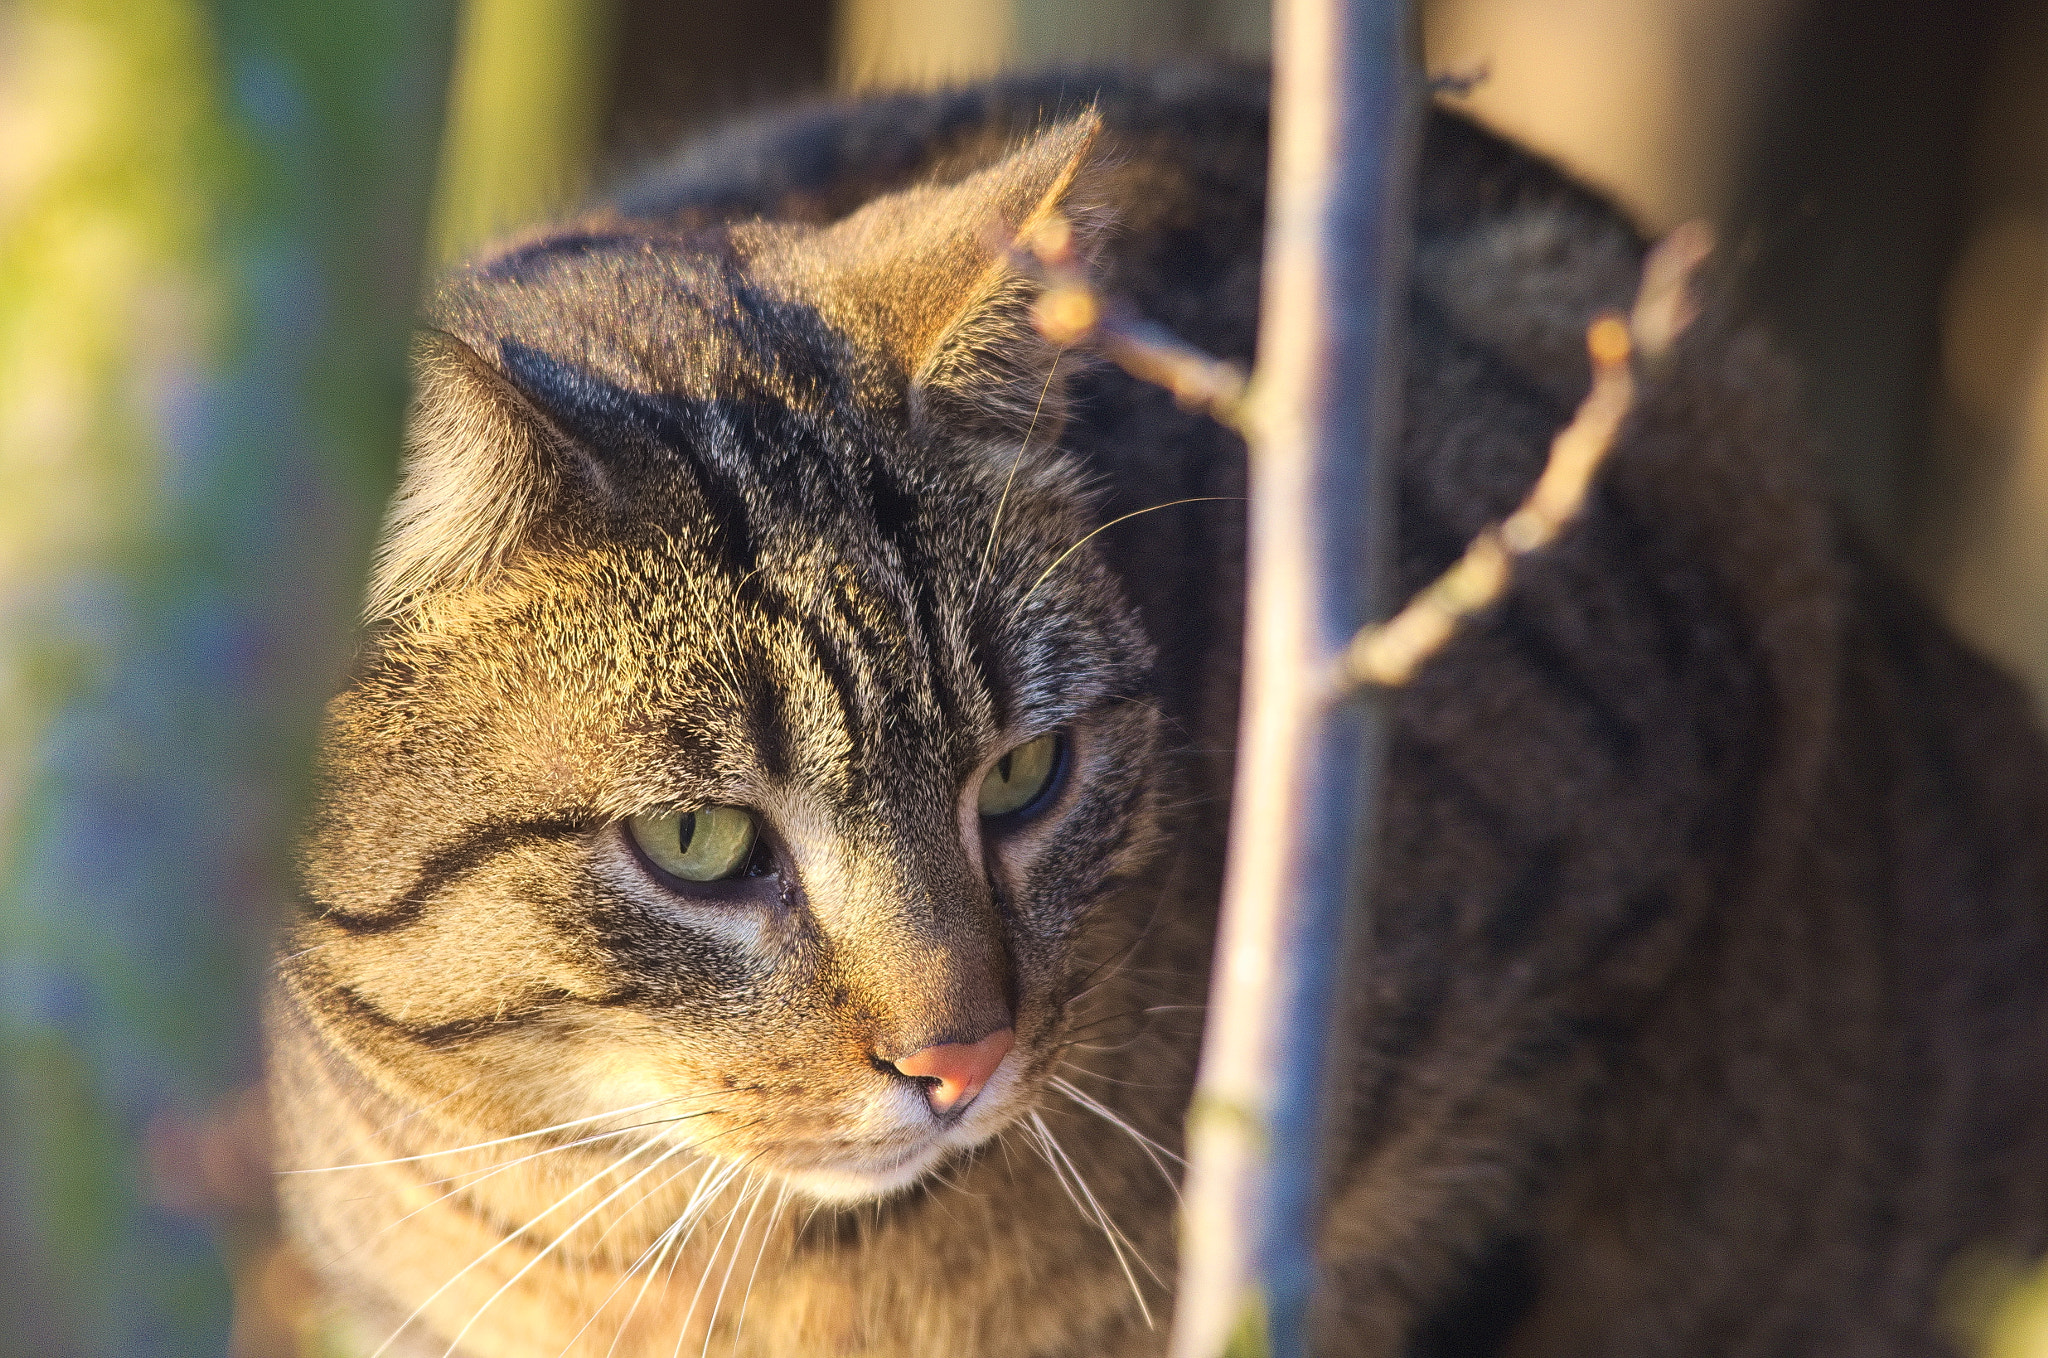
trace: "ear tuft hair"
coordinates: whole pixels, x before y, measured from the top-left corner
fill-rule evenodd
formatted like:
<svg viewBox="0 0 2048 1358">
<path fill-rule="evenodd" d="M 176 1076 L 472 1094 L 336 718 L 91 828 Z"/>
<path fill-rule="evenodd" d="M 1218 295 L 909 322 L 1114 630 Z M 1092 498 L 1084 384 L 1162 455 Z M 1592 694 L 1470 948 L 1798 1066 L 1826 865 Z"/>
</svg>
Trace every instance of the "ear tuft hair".
<svg viewBox="0 0 2048 1358">
<path fill-rule="evenodd" d="M 1108 212 L 1089 197 L 1082 181 L 1100 131 L 1100 117 L 1092 111 L 1037 138 L 1007 160 L 960 186 L 971 194 L 993 188 L 1010 190 L 997 201 L 1010 211 L 983 228 L 980 244 L 990 255 L 973 288 L 922 357 L 911 378 L 913 417 L 1023 436 L 1033 427 L 1055 433 L 1064 421 L 1064 389 L 1058 381 L 1061 349 L 1039 333 L 1030 315 L 1039 287 L 1014 269 L 1002 253 L 1057 214 L 1069 220 L 1081 259 L 1091 262 L 1110 222 Z"/>
<path fill-rule="evenodd" d="M 1110 221 L 1093 191 L 1101 117 L 1092 110 L 1042 132 L 1000 161 L 951 184 L 923 185 L 879 198 L 830 228 L 773 244 L 758 257 L 770 273 L 782 272 L 856 340 L 891 364 L 903 382 L 913 421 L 939 424 L 973 434 L 1015 438 L 1033 427 L 1049 437 L 1063 422 L 1064 402 L 1057 376 L 1078 363 L 1037 333 L 1029 312 L 1039 288 L 1007 262 L 1008 246 L 1056 213 L 1073 223 L 1078 252 L 1091 259 Z"/>
<path fill-rule="evenodd" d="M 431 330 L 418 337 L 412 355 L 416 393 L 408 421 L 406 458 L 401 483 L 387 515 L 364 608 L 366 622 L 396 621 L 413 612 L 431 593 L 477 585 L 504 566 L 527 540 L 533 524 L 556 499 L 561 487 L 559 438 L 543 416 L 479 354 L 453 335 Z"/>
</svg>

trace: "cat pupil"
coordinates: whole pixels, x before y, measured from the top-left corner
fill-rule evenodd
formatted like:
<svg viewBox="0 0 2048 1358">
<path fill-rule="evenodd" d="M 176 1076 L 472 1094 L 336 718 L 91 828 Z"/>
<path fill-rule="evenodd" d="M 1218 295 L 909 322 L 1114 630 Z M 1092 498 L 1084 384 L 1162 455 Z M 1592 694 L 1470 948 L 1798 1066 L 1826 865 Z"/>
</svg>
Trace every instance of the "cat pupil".
<svg viewBox="0 0 2048 1358">
<path fill-rule="evenodd" d="M 678 853 L 687 854 L 694 837 L 698 815 L 692 811 L 678 818 L 677 826 L 678 834 Z"/>
<path fill-rule="evenodd" d="M 998 779 L 1005 783 L 1011 782 L 1012 772 L 1012 754 L 1006 753 L 997 761 L 996 770 Z"/>
</svg>

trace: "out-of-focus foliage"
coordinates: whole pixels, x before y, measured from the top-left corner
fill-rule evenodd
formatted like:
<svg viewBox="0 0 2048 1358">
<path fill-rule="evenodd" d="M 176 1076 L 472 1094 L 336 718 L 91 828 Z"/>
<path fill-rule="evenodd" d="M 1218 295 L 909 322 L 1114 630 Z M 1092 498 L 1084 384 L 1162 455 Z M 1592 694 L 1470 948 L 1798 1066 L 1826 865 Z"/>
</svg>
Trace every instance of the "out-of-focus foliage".
<svg viewBox="0 0 2048 1358">
<path fill-rule="evenodd" d="M 1270 47 L 1270 6 L 1267 0 L 838 0 L 834 67 L 838 84 L 848 88 L 930 87 L 984 77 L 1003 69 L 1068 64 L 1093 65 L 1167 60 L 1198 55 L 1262 59 Z"/>
<path fill-rule="evenodd" d="M 285 862 L 314 716 L 341 663 L 364 548 L 396 454 L 404 330 L 411 311 L 451 23 L 446 3 L 377 0 L 346 6 L 291 0 L 16 0 L 0 8 L 0 715 L 0 1322 L 0 1354 L 145 1356 L 222 1351 L 230 1312 L 222 1264 L 206 1222 L 167 1207 L 143 1166 L 144 1139 L 256 1077 L 254 998 L 270 920 L 290 889 Z M 174 1136 L 154 1164 L 179 1203 L 260 1220 L 263 1187 L 182 1159 Z"/>
<path fill-rule="evenodd" d="M 1984 1337 L 1980 1358 L 2048 1358 L 2048 1272 L 2037 1267 L 2008 1293 Z"/>
<path fill-rule="evenodd" d="M 435 193 L 433 240 L 441 259 L 453 259 L 492 236 L 563 210 L 589 185 L 596 162 L 603 109 L 603 67 L 613 19 L 610 0 L 470 0 L 463 8 L 458 49 L 450 87 L 442 176 Z"/>
<path fill-rule="evenodd" d="M 1977 1358 L 2048 1358 L 2048 1269 L 2037 1263 L 2029 1264 L 1994 1250 L 1980 1248 L 1967 1250 L 1954 1263 L 1945 1282 L 1944 1316 L 1960 1350 Z"/>
</svg>

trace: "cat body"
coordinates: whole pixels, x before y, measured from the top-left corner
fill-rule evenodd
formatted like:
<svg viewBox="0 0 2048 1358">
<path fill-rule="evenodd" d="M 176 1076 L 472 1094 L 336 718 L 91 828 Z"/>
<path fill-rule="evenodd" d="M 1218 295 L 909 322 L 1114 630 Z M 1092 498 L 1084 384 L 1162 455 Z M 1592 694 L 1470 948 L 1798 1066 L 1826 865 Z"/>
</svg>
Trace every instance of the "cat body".
<svg viewBox="0 0 2048 1358">
<path fill-rule="evenodd" d="M 1251 359 L 1263 212 L 1266 97 L 1256 73 L 1184 71 L 1008 84 L 815 108 L 739 126 L 699 144 L 602 211 L 456 271 L 430 308 L 407 474 L 383 549 L 359 673 L 332 708 L 302 916 L 281 952 L 272 1077 L 288 1222 L 371 1350 L 422 1355 L 1156 1354 L 1170 1313 L 1177 1152 L 1207 986 L 1235 735 L 1244 449 L 1157 390 L 1038 338 L 1001 243 L 1050 212 L 1071 217 L 1105 286 L 1213 354 Z M 2047 763 L 2022 701 L 1846 543 L 1809 480 L 1788 384 L 1764 344 L 1711 307 L 1647 387 L 1582 520 L 1392 701 L 1389 766 L 1328 1196 L 1321 1343 L 1333 1355 L 1940 1353 L 1942 1290 L 1971 1259 L 2032 1259 L 2048 1242 Z M 1434 114 L 1422 157 L 1399 488 L 1399 582 L 1416 589 L 1519 500 L 1586 385 L 1585 324 L 1634 295 L 1641 240 L 1599 199 L 1457 116 Z M 741 837 L 710 878 L 693 877 L 714 823 Z"/>
</svg>

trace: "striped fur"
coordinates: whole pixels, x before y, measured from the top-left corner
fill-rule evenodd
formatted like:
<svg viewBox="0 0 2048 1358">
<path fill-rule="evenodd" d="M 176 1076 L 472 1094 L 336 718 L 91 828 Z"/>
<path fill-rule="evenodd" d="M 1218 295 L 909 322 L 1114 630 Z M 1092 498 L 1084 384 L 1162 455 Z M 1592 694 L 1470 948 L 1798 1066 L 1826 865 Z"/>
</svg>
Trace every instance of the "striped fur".
<svg viewBox="0 0 2048 1358">
<path fill-rule="evenodd" d="M 694 149 L 602 212 L 458 270 L 431 308 L 410 463 L 372 589 L 364 661 L 331 711 L 303 916 L 284 948 L 271 1014 L 290 1223 L 372 1350 L 426 1355 L 1157 1354 L 1170 1301 L 1174 1164 L 1207 978 L 1234 728 L 1243 449 L 1157 392 L 1043 345 L 993 247 L 1038 211 L 1080 211 L 1112 286 L 1211 351 L 1250 357 L 1264 176 L 1264 94 L 1250 73 L 1172 72 L 823 106 L 741 126 Z M 1808 481 L 1787 382 L 1764 345 L 1713 309 L 1650 387 L 1585 520 L 1400 698 L 1327 1232 L 1326 1350 L 1359 1355 L 1932 1353 L 1947 1345 L 1936 1301 L 1958 1258 L 2028 1257 L 2044 1245 L 2048 765 L 2019 700 L 1845 543 Z M 1499 141 L 1446 114 L 1431 124 L 1420 201 L 1401 495 L 1400 574 L 1417 586 L 1521 495 L 1583 386 L 1586 319 L 1632 294 L 1641 243 L 1610 208 Z M 770 826 L 774 871 L 683 891 L 656 881 L 621 830 L 629 815 L 712 803 L 752 806 Z M 977 1036 L 1008 1020 L 1019 1044 L 961 1122 L 940 1126 L 876 1054 Z M 973 814 L 978 778 L 1004 750 L 1061 730 L 1069 762 L 1044 810 L 1001 824 Z"/>
</svg>

